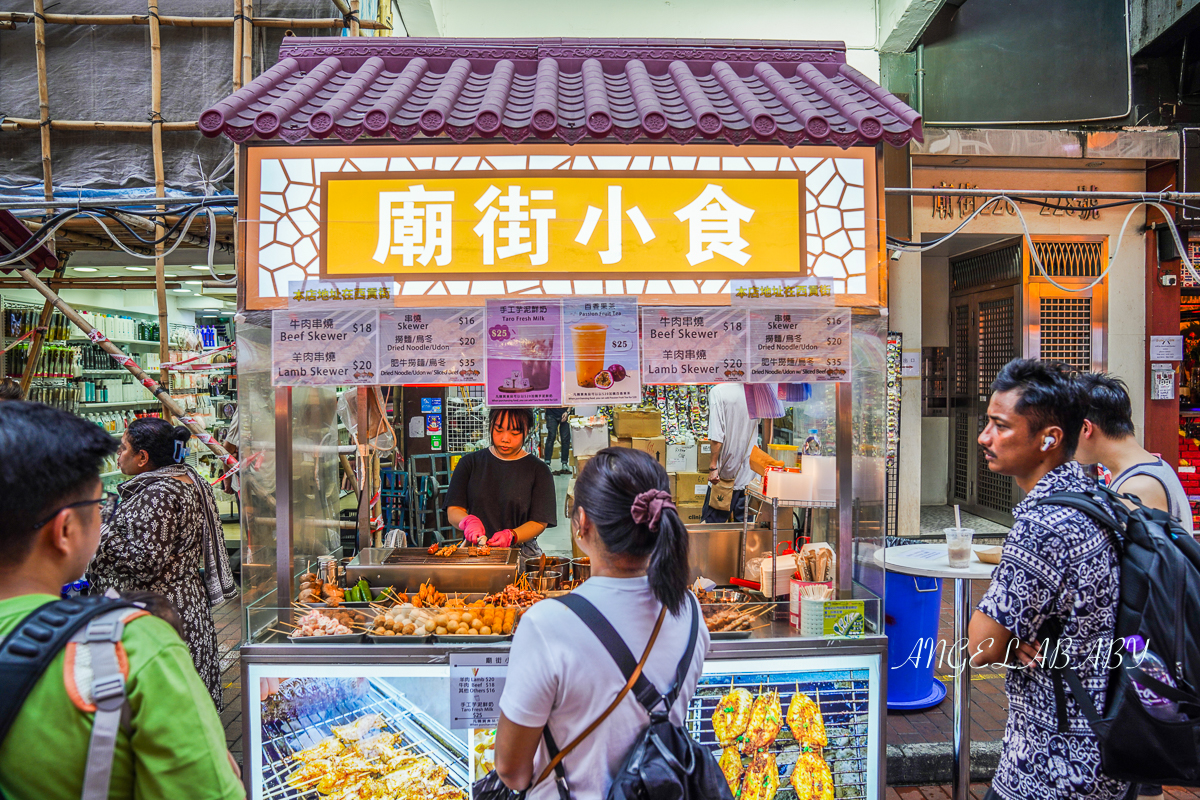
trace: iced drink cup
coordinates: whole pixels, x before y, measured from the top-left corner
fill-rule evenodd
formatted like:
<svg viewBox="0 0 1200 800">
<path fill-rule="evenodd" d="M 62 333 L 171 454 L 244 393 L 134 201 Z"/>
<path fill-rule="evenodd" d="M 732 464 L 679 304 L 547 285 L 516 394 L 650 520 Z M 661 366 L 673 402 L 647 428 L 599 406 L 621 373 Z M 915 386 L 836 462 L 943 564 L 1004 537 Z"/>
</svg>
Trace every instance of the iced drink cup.
<svg viewBox="0 0 1200 800">
<path fill-rule="evenodd" d="M 956 569 L 965 569 L 969 567 L 972 551 L 972 541 L 975 529 L 965 528 L 945 528 L 944 532 L 946 537 L 949 566 Z"/>
<path fill-rule="evenodd" d="M 607 325 L 594 323 L 579 323 L 571 326 L 572 345 L 574 351 L 577 386 L 589 388 L 595 386 L 595 378 L 605 367 Z"/>
</svg>

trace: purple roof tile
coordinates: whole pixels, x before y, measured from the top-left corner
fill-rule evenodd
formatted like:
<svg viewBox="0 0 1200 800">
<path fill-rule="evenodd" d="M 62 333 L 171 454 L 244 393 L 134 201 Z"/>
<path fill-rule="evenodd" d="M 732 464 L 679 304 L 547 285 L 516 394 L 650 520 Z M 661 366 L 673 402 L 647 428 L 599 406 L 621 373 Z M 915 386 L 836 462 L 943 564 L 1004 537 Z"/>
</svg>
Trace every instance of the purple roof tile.
<svg viewBox="0 0 1200 800">
<path fill-rule="evenodd" d="M 349 142 L 365 135 L 399 140 L 446 135 L 454 141 L 503 138 L 513 143 L 531 137 L 576 143 L 585 137 L 625 142 L 667 136 L 680 143 L 696 138 L 741 143 L 750 140 L 847 146 L 885 142 L 897 146 L 923 138 L 921 115 L 846 63 L 844 44 L 834 42 L 675 40 L 336 38 L 287 37 L 280 48 L 279 62 L 245 87 L 201 113 L 199 129 L 210 138 L 223 134 L 234 140 L 281 138 L 290 143 L 333 136 Z"/>
<path fill-rule="evenodd" d="M 0 259 L 6 258 L 26 245 L 34 236 L 28 227 L 14 214 L 7 210 L 0 209 Z M 4 267 L 0 267 L 0 273 L 6 274 L 24 269 L 32 269 L 33 272 L 52 271 L 59 267 L 59 259 L 51 249 L 44 244 L 31 251 L 23 261 Z"/>
</svg>

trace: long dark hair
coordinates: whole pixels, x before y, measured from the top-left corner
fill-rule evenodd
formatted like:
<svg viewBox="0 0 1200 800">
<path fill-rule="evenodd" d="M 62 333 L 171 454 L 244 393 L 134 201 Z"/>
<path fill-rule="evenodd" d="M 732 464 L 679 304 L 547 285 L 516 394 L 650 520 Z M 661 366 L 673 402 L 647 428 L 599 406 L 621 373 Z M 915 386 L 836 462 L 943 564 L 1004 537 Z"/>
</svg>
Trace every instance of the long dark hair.
<svg viewBox="0 0 1200 800">
<path fill-rule="evenodd" d="M 526 438 L 534 424 L 534 414 L 531 408 L 522 408 L 492 407 L 489 414 L 489 443 L 491 434 L 496 428 L 504 429 L 511 428 L 520 432 Z"/>
<path fill-rule="evenodd" d="M 178 463 L 183 460 L 177 456 L 191 437 L 191 433 L 186 427 L 178 426 L 173 427 L 163 419 L 150 417 L 135 419 L 127 428 L 126 435 L 134 452 L 145 451 L 155 469 Z"/>
<path fill-rule="evenodd" d="M 688 536 L 685 526 L 672 506 L 662 508 L 657 531 L 652 531 L 649 524 L 634 522 L 631 508 L 638 495 L 648 490 L 670 491 L 667 472 L 655 459 L 643 451 L 620 447 L 605 449 L 589 460 L 576 481 L 575 506 L 586 510 L 608 552 L 638 557 L 651 556 L 648 570 L 649 584 L 656 598 L 674 614 L 678 613 L 686 597 L 688 581 Z"/>
</svg>

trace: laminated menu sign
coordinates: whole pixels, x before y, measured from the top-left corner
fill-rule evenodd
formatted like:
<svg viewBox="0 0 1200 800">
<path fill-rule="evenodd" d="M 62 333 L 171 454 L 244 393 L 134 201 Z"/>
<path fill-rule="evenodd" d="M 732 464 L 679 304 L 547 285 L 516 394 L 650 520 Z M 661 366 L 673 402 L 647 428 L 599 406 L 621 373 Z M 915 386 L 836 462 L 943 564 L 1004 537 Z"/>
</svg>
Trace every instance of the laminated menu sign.
<svg viewBox="0 0 1200 800">
<path fill-rule="evenodd" d="M 430 308 L 386 310 L 380 312 L 380 375 L 382 384 L 478 384 L 483 382 L 484 354 L 484 314 L 481 308 L 460 307 L 456 308 Z"/>
<path fill-rule="evenodd" d="M 801 308 L 760 307 L 747 309 L 749 326 L 748 382 L 787 383 L 850 381 L 850 315 L 849 310 L 833 307 L 823 309 Z"/>
<path fill-rule="evenodd" d="M 637 304 L 636 297 L 609 296 L 594 300 L 562 300 L 564 367 L 564 403 L 609 405 L 641 402 Z"/>
<path fill-rule="evenodd" d="M 721 307 L 706 307 L 646 308 L 642 310 L 642 349 L 643 381 L 648 384 L 743 382 L 747 380 L 746 352 L 748 328 L 745 308 Z"/>
<path fill-rule="evenodd" d="M 486 311 L 487 405 L 510 406 L 560 406 L 562 401 L 562 387 L 561 300 L 518 301 L 510 299 L 487 300 Z"/>
<path fill-rule="evenodd" d="M 505 653 L 450 653 L 450 712 L 452 729 L 475 728 L 493 728 L 497 726 L 500 712 L 499 701 L 504 688 L 509 656 Z"/>
<path fill-rule="evenodd" d="M 378 310 L 357 310 L 309 311 L 281 310 L 274 312 L 272 326 L 272 386 L 325 386 L 378 385 L 379 327 Z"/>
</svg>

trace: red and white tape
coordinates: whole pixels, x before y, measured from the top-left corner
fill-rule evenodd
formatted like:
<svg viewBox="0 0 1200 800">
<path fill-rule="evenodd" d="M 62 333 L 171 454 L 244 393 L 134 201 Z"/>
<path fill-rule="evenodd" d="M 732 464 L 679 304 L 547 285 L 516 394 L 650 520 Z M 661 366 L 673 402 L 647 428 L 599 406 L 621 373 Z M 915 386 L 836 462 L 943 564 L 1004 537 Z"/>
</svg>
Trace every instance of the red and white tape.
<svg viewBox="0 0 1200 800">
<path fill-rule="evenodd" d="M 88 333 L 87 336 L 92 342 L 98 344 L 108 340 L 104 333 L 103 333 L 97 329 L 94 329 Z"/>
<path fill-rule="evenodd" d="M 217 353 L 235 346 L 231 344 L 212 349 L 190 358 L 172 362 L 163 363 L 162 367 L 169 369 L 201 359 L 212 356 Z"/>
</svg>

